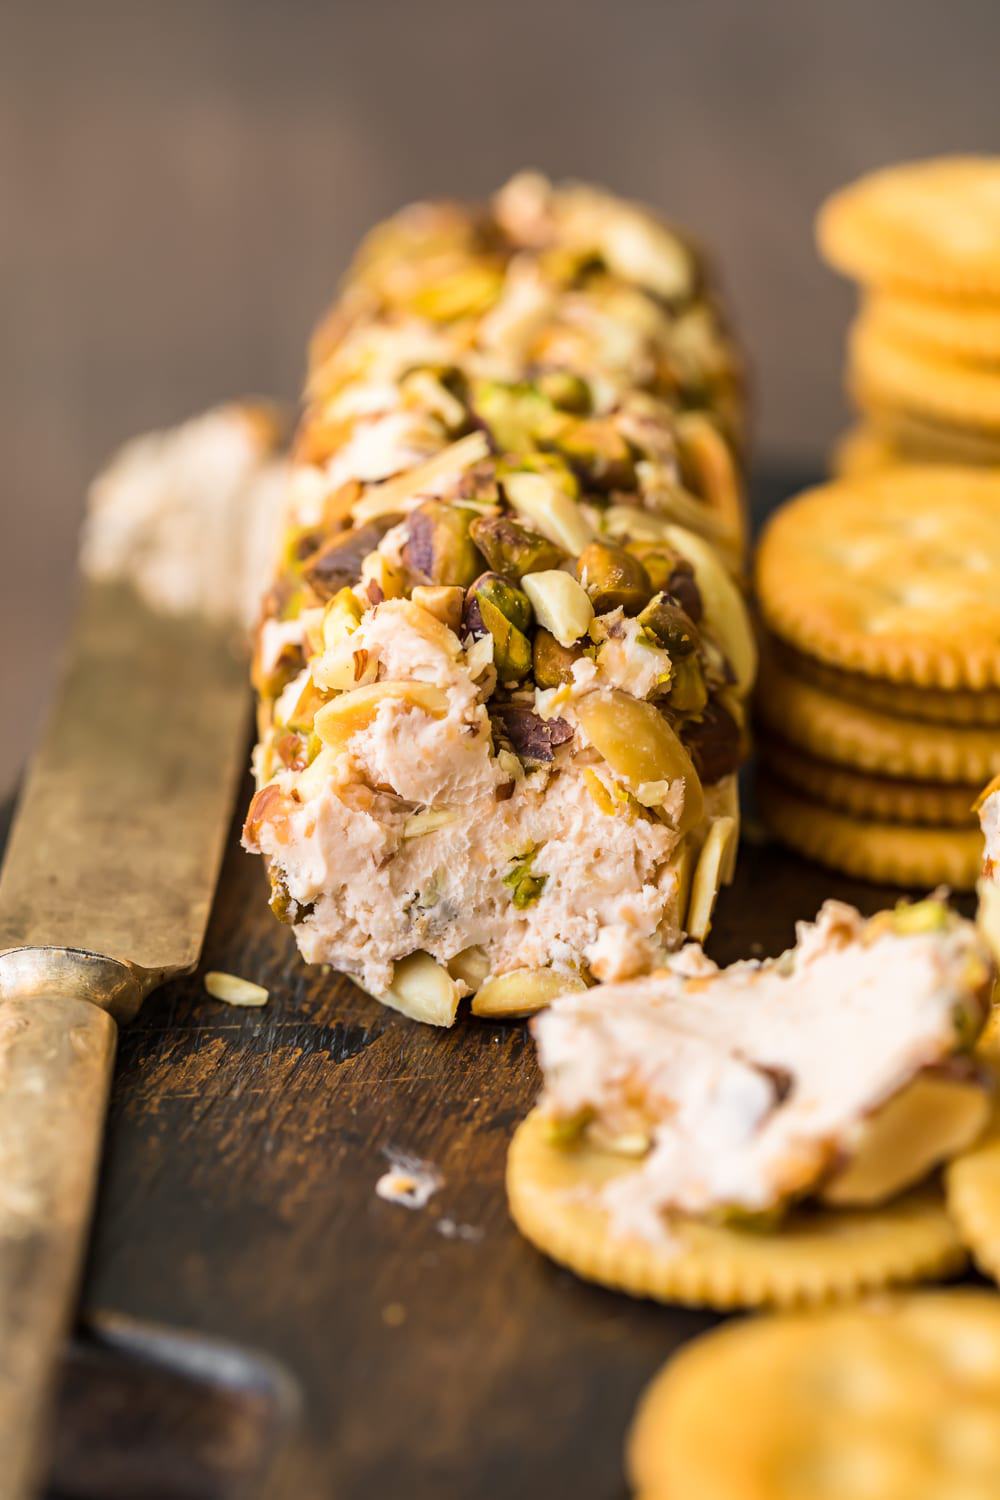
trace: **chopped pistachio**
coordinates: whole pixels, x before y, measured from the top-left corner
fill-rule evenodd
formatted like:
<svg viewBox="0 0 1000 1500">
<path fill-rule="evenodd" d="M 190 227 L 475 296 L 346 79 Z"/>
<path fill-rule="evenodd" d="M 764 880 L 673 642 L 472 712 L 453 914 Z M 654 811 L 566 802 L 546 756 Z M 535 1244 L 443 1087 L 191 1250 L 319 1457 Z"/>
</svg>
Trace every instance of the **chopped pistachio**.
<svg viewBox="0 0 1000 1500">
<path fill-rule="evenodd" d="M 651 581 L 642 562 L 622 547 L 600 541 L 592 541 L 581 553 L 577 561 L 577 577 L 592 601 L 594 610 L 598 614 L 605 613 L 620 607 L 629 615 L 636 615 L 648 602 L 653 592 Z"/>
<path fill-rule="evenodd" d="M 577 642 L 567 647 L 560 644 L 548 630 L 539 628 L 535 633 L 533 641 L 533 676 L 537 686 L 544 689 L 553 688 L 572 681 L 572 666 L 586 654 L 585 647 Z"/>
<path fill-rule="evenodd" d="M 486 558 L 491 569 L 517 582 L 527 573 L 558 567 L 564 556 L 563 551 L 546 537 L 521 524 L 509 515 L 479 516 L 470 526 L 470 534 L 473 541 Z"/>
<path fill-rule="evenodd" d="M 539 390 L 546 399 L 561 410 L 576 414 L 584 415 L 590 412 L 592 399 L 589 386 L 580 376 L 568 370 L 559 369 L 544 372 L 538 376 L 536 383 Z"/>
<path fill-rule="evenodd" d="M 403 837 L 408 839 L 422 836 L 454 823 L 459 820 L 460 814 L 457 810 L 449 808 L 425 808 L 407 818 L 403 826 Z"/>
<path fill-rule="evenodd" d="M 468 414 L 465 406 L 443 382 L 429 369 L 417 369 L 408 373 L 401 381 L 401 389 L 406 397 L 414 399 L 420 407 L 436 416 L 450 433 L 458 432 L 467 424 Z"/>
<path fill-rule="evenodd" d="M 673 660 L 669 686 L 669 703 L 672 710 L 680 714 L 700 714 L 708 703 L 708 690 L 701 665 L 696 656 L 692 654 Z"/>
<path fill-rule="evenodd" d="M 410 512 L 407 518 L 407 538 L 402 551 L 403 561 L 415 582 L 427 585 L 468 587 L 481 570 L 482 559 L 470 535 L 470 528 L 477 515 L 473 510 L 436 500 L 428 500 Z"/>
<path fill-rule="evenodd" d="M 660 593 L 651 600 L 638 616 L 639 622 L 648 635 L 669 652 L 673 662 L 696 652 L 699 643 L 698 632 L 685 611 L 665 594 Z"/>
<path fill-rule="evenodd" d="M 534 874 L 531 867 L 538 849 L 531 845 L 522 855 L 514 857 L 511 869 L 503 878 L 503 883 L 512 890 L 512 903 L 518 909 L 525 909 L 536 902 L 542 893 L 548 877 L 543 874 Z"/>
<path fill-rule="evenodd" d="M 610 418 L 593 418 L 574 422 L 567 422 L 558 435 L 551 438 L 550 443 L 565 459 L 587 487 L 604 491 L 633 488 L 635 483 L 635 466 L 631 448 Z"/>
<path fill-rule="evenodd" d="M 481 379 L 472 383 L 471 398 L 476 414 L 488 426 L 499 449 L 507 453 L 518 453 L 532 448 L 558 425 L 560 419 L 553 409 L 553 405 L 536 386 L 526 382 L 504 383 L 493 380 Z"/>
<path fill-rule="evenodd" d="M 468 591 L 465 617 L 467 625 L 477 635 L 480 626 L 492 636 L 494 644 L 493 659 L 501 682 L 518 681 L 530 671 L 532 658 L 531 643 L 526 633 L 531 627 L 532 607 L 526 594 L 496 573 L 481 574 Z"/>
</svg>

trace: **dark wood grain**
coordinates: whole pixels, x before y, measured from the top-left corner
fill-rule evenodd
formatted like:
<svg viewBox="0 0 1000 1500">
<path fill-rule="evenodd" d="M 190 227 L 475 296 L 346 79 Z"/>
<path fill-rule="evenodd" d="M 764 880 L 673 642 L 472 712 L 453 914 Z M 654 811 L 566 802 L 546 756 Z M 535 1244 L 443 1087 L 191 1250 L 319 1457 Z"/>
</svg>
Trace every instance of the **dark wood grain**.
<svg viewBox="0 0 1000 1500">
<path fill-rule="evenodd" d="M 421 1027 L 379 1007 L 344 979 L 302 965 L 288 932 L 269 916 L 260 864 L 239 851 L 234 832 L 205 947 L 203 968 L 229 970 L 269 986 L 272 1000 L 264 1010 L 237 1012 L 207 998 L 198 975 L 156 993 L 123 1036 L 111 1113 L 106 1165 L 83 1301 L 85 1315 L 107 1310 L 259 1349 L 282 1363 L 300 1385 L 304 1411 L 273 1493 L 283 1497 L 475 1497 L 479 1500 L 572 1495 L 578 1500 L 610 1500 L 623 1494 L 620 1445 L 641 1386 L 674 1347 L 714 1321 L 711 1314 L 636 1303 L 584 1284 L 549 1264 L 516 1235 L 506 1215 L 502 1179 L 510 1130 L 531 1104 L 538 1079 L 525 1027 L 461 1020 L 451 1032 Z M 737 884 L 723 895 L 709 949 L 721 960 L 779 950 L 793 938 L 793 924 L 833 892 L 872 910 L 898 894 L 834 878 L 772 847 L 749 841 L 743 848 Z M 373 1193 L 390 1149 L 431 1159 L 444 1175 L 444 1187 L 421 1213 L 388 1204 Z M 181 1422 L 175 1442 L 198 1441 L 200 1429 Z M 179 1482 L 156 1495 L 196 1493 Z"/>
</svg>

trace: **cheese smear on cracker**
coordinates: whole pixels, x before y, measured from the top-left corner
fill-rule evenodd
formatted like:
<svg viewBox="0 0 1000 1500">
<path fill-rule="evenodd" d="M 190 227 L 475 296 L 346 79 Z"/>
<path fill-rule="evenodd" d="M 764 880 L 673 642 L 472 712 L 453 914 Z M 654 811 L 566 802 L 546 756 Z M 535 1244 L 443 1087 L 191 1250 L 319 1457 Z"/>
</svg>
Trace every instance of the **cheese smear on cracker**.
<svg viewBox="0 0 1000 1500">
<path fill-rule="evenodd" d="M 614 1223 L 633 1232 L 655 1210 L 705 1217 L 764 1214 L 820 1187 L 857 1153 L 867 1121 L 918 1077 L 939 1069 L 962 1071 L 970 1066 L 962 1054 L 983 1024 L 993 964 L 977 929 L 931 900 L 867 920 L 851 907 L 830 900 L 812 924 L 799 924 L 796 946 L 776 960 L 740 962 L 723 971 L 701 956 L 697 963 L 672 961 L 656 975 L 560 999 L 532 1023 L 545 1082 L 541 1105 L 557 1137 L 636 1156 L 636 1167 L 602 1189 L 602 1202 Z"/>
</svg>

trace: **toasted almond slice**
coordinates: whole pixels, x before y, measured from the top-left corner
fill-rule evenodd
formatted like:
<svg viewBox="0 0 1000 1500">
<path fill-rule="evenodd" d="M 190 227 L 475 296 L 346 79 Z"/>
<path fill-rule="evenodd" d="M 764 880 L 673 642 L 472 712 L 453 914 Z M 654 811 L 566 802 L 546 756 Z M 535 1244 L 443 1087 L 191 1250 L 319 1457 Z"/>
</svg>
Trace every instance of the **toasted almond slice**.
<svg viewBox="0 0 1000 1500">
<path fill-rule="evenodd" d="M 525 968 L 512 971 L 488 980 L 473 998 L 471 1006 L 472 1013 L 478 1017 L 498 1019 L 524 1017 L 534 1014 L 548 1006 L 559 995 L 583 990 L 588 987 L 579 976 L 550 969 L 529 969 Z"/>
<path fill-rule="evenodd" d="M 317 712 L 314 723 L 316 732 L 324 743 L 334 749 L 342 749 L 353 734 L 368 727 L 373 721 L 380 704 L 387 701 L 395 701 L 421 709 L 431 717 L 440 718 L 447 714 L 448 700 L 443 690 L 431 684 L 415 681 L 388 680 L 357 688 L 339 695 Z"/>
<path fill-rule="evenodd" d="M 489 455 L 489 444 L 485 432 L 476 431 L 443 449 L 421 465 L 371 488 L 353 508 L 354 523 L 358 525 L 384 515 L 406 510 L 411 502 L 434 491 L 434 487 L 454 473 L 470 468 Z"/>
<path fill-rule="evenodd" d="M 665 529 L 665 538 L 692 564 L 697 585 L 702 598 L 706 620 L 713 631 L 736 677 L 735 690 L 742 696 L 748 694 L 756 677 L 757 655 L 755 640 L 747 608 L 742 596 L 710 544 L 703 538 L 680 526 L 668 525 Z"/>
<path fill-rule="evenodd" d="M 239 1007 L 260 1007 L 267 1003 L 270 992 L 265 988 L 240 977 L 225 972 L 211 971 L 204 975 L 204 988 L 210 996 L 227 1004 Z"/>
<path fill-rule="evenodd" d="M 846 1144 L 848 1163 L 829 1180 L 821 1195 L 825 1202 L 842 1206 L 857 1206 L 886 1201 L 927 1175 L 934 1167 L 969 1147 L 983 1133 L 992 1113 L 993 1097 L 986 1077 L 970 1069 L 970 1077 L 954 1077 L 930 1069 L 920 1074 L 859 1126 L 855 1140 Z"/>
<path fill-rule="evenodd" d="M 730 845 L 736 833 L 736 822 L 732 817 L 722 817 L 713 820 L 699 856 L 693 879 L 686 926 L 689 937 L 698 942 L 705 942 L 711 927 L 711 920 Z"/>
<path fill-rule="evenodd" d="M 984 877 L 977 882 L 977 891 L 979 900 L 976 918 L 977 924 L 993 951 L 999 965 L 1000 963 L 1000 884 L 997 880 Z"/>
<path fill-rule="evenodd" d="M 415 1020 L 438 1026 L 449 1027 L 454 1023 L 460 998 L 459 987 L 446 969 L 425 952 L 418 951 L 399 961 L 395 966 L 392 984 L 386 992 L 376 997 L 384 1004 Z"/>
<path fill-rule="evenodd" d="M 594 532 L 577 503 L 546 476 L 530 472 L 520 472 L 511 475 L 503 482 L 507 496 L 517 511 L 525 517 L 539 533 L 573 556 L 577 556 L 594 539 Z"/>
<path fill-rule="evenodd" d="M 676 420 L 677 443 L 683 463 L 696 477 L 699 492 L 730 535 L 743 543 L 745 539 L 745 521 L 740 478 L 730 445 L 722 435 L 715 421 L 703 410 L 678 413 Z"/>
<path fill-rule="evenodd" d="M 558 569 L 525 574 L 521 581 L 521 587 L 530 600 L 538 623 L 555 637 L 560 646 L 569 648 L 586 633 L 594 616 L 594 607 L 588 595 L 579 582 L 568 573 Z"/>
<path fill-rule="evenodd" d="M 490 970 L 490 962 L 485 949 L 477 945 L 473 945 L 457 953 L 447 964 L 449 973 L 458 981 L 467 985 L 471 991 L 477 990 L 488 977 Z"/>
</svg>

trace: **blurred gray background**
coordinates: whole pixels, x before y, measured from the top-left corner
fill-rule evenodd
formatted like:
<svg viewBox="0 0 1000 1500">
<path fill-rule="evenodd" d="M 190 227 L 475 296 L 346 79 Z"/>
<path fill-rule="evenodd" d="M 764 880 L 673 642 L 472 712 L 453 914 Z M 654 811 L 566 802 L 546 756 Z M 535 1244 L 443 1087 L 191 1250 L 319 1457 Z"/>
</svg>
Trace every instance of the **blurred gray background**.
<svg viewBox="0 0 1000 1500">
<path fill-rule="evenodd" d="M 369 0 L 340 4 L 320 0 L 0 0 L 0 452 L 2 459 L 0 558 L 0 790 L 9 785 L 36 729 L 71 606 L 75 536 L 88 478 L 123 438 L 239 392 L 296 393 L 307 334 L 363 230 L 402 202 L 428 193 L 484 194 L 523 164 L 602 181 L 692 225 L 718 252 L 756 370 L 760 462 L 816 470 L 843 417 L 839 389 L 842 335 L 852 296 L 817 264 L 810 231 L 815 206 L 830 189 L 878 163 L 949 150 L 1000 150 L 1000 3 L 996 0 L 870 0 L 653 3 L 649 0 Z"/>
</svg>

